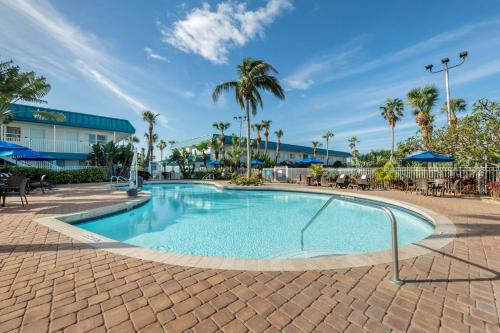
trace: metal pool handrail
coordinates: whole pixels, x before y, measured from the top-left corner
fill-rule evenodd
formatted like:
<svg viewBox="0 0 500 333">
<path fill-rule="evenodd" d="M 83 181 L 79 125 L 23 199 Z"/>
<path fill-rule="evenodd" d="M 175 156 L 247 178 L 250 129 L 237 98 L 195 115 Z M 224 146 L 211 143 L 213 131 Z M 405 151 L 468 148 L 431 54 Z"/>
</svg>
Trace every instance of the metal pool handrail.
<svg viewBox="0 0 500 333">
<path fill-rule="evenodd" d="M 404 281 L 400 280 L 399 275 L 399 261 L 398 252 L 397 229 L 397 222 L 392 210 L 385 206 L 375 203 L 371 201 L 345 196 L 338 196 L 332 195 L 325 203 L 301 230 L 301 250 L 305 249 L 304 248 L 304 232 L 317 218 L 334 199 L 337 198 L 348 201 L 363 201 L 363 203 L 374 208 L 379 209 L 385 212 L 389 217 L 391 221 L 392 250 L 392 276 L 390 277 L 390 281 L 398 285 L 404 284 Z"/>
</svg>

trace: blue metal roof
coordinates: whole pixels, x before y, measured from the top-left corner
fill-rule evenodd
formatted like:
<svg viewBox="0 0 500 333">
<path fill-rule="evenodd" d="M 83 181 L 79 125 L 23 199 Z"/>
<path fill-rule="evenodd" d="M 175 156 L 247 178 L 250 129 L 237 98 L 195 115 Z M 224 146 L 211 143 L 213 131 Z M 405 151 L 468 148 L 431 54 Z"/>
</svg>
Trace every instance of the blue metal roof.
<svg viewBox="0 0 500 333">
<path fill-rule="evenodd" d="M 17 104 L 13 104 L 9 107 L 14 116 L 14 120 L 19 121 L 55 125 L 94 129 L 134 134 L 135 133 L 135 129 L 128 120 L 101 116 L 68 111 L 46 108 Z M 37 110 L 64 114 L 66 118 L 66 121 L 44 120 L 38 119 L 33 116 L 33 113 Z"/>
<path fill-rule="evenodd" d="M 313 150 L 312 147 L 297 145 L 290 144 L 280 143 L 280 151 L 288 151 L 296 153 L 313 154 Z M 347 152 L 333 150 L 329 149 L 329 156 L 345 157 L 347 158 L 352 157 L 351 153 Z M 268 141 L 268 150 L 276 150 L 277 143 L 273 141 Z M 326 155 L 326 149 L 319 148 L 315 150 L 317 155 Z M 225 144 L 232 144 L 232 137 L 225 135 Z M 259 149 L 265 149 L 265 142 L 263 138 L 259 146 Z M 213 134 L 213 136 L 219 137 L 219 134 Z"/>
</svg>

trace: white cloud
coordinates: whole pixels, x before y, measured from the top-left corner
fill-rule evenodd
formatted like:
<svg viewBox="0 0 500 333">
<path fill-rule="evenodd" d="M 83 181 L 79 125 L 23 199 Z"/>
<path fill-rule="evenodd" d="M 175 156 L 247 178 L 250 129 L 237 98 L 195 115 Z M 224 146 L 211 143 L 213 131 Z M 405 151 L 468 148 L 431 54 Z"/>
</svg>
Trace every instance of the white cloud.
<svg viewBox="0 0 500 333">
<path fill-rule="evenodd" d="M 146 52 L 147 56 L 148 59 L 152 59 L 161 61 L 165 62 L 169 62 L 169 61 L 166 57 L 162 56 L 159 54 L 155 52 L 151 49 L 152 48 L 147 47 L 143 50 Z"/>
<path fill-rule="evenodd" d="M 276 17 L 286 10 L 291 10 L 293 6 L 289 0 L 269 0 L 265 7 L 259 7 L 255 11 L 247 10 L 246 3 L 226 2 L 219 3 L 213 11 L 209 3 L 204 3 L 201 8 L 196 8 L 190 11 L 184 19 L 174 22 L 172 29 L 159 24 L 163 41 L 184 52 L 197 54 L 210 61 L 217 64 L 226 63 L 229 52 L 231 48 L 244 46 L 249 41 L 257 37 L 264 37 L 264 27 L 272 23 Z"/>
<path fill-rule="evenodd" d="M 120 74 L 124 66 L 133 71 L 133 67 L 122 63 L 105 50 L 102 42 L 94 35 L 86 32 L 68 22 L 62 14 L 47 1 L 32 2 L 23 0 L 5 0 L 0 3 L 0 7 L 5 7 L 0 10 L 0 28 L 6 35 L 11 36 L 2 46 L 18 59 L 29 65 L 44 71 L 52 72 L 59 78 L 77 76 L 82 74 L 91 79 L 108 92 L 128 105 L 138 114 L 145 109 L 149 109 L 146 104 L 128 92 L 126 87 L 132 86 L 126 78 Z M 11 18 L 16 21 L 16 25 L 8 24 Z M 22 41 L 16 43 L 16 39 Z"/>
</svg>

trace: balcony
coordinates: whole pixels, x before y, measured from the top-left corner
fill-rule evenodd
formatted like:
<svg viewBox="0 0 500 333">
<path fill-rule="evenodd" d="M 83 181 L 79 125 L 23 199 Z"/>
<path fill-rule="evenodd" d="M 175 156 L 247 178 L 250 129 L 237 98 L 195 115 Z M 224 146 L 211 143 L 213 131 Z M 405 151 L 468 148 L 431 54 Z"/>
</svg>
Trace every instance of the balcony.
<svg viewBox="0 0 500 333">
<path fill-rule="evenodd" d="M 75 142 L 77 141 L 56 140 L 48 139 L 39 139 L 21 138 L 13 136 L 6 136 L 5 141 L 13 143 L 24 146 L 36 151 L 41 152 L 73 153 L 88 154 L 91 150 L 92 145 L 88 142 L 82 141 Z"/>
</svg>

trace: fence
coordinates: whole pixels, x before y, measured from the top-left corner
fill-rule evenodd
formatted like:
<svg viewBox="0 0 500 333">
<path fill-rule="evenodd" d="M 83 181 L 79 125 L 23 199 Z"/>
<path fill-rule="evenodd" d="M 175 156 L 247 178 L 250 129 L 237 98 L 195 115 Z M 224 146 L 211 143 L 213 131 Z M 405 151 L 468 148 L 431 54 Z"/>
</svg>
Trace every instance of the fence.
<svg viewBox="0 0 500 333">
<path fill-rule="evenodd" d="M 483 194 L 487 193 L 487 183 L 494 181 L 500 181 L 500 167 L 397 167 L 393 169 L 395 177 L 394 181 L 411 180 L 415 180 L 420 178 L 433 179 L 441 178 L 450 180 L 453 179 L 462 179 L 472 192 Z M 268 168 L 264 169 L 263 176 L 265 180 L 273 182 L 286 182 L 293 183 L 298 181 L 300 174 L 311 175 L 312 171 L 308 168 L 298 168 L 277 167 L 273 168 Z M 324 168 L 325 173 L 332 173 L 335 175 L 343 174 L 347 176 L 356 176 L 367 175 L 368 178 L 375 178 L 375 170 L 378 168 Z"/>
</svg>

